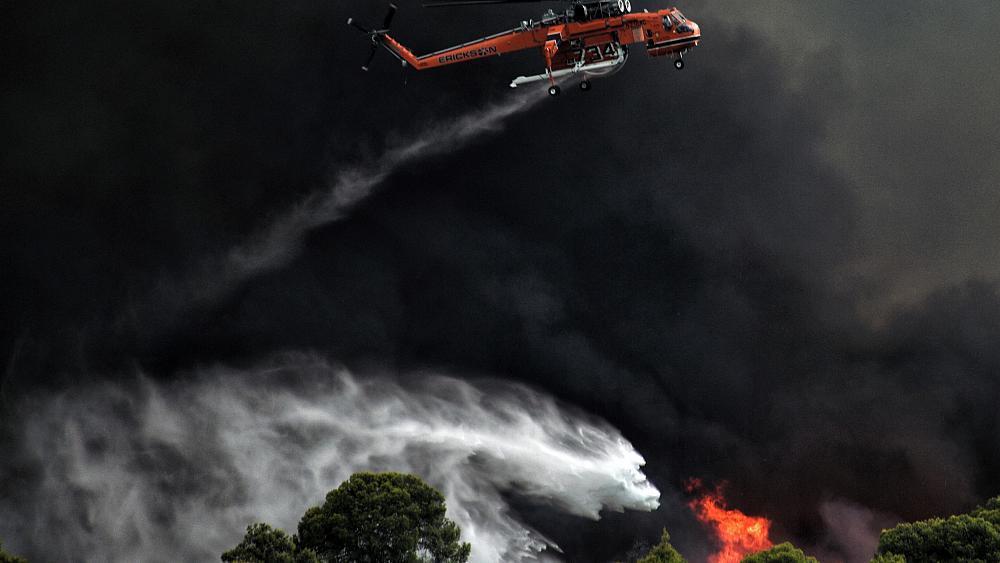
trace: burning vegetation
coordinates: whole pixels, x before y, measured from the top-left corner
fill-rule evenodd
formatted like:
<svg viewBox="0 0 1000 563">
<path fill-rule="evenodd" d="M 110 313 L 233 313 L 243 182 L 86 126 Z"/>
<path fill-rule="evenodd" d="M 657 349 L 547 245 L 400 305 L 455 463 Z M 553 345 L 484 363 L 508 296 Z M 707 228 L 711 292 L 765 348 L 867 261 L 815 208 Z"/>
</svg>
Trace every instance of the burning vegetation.
<svg viewBox="0 0 1000 563">
<path fill-rule="evenodd" d="M 911 523 L 903 523 L 881 532 L 877 549 L 872 555 L 871 563 L 914 563 L 924 561 L 1000 561 L 1000 497 L 995 497 L 969 513 Z M 698 520 L 708 526 L 717 540 L 718 550 L 707 558 L 708 563 L 818 563 L 816 558 L 806 555 L 802 550 L 787 542 L 775 545 L 769 537 L 771 522 L 767 517 L 751 516 L 728 506 L 723 494 L 724 484 L 709 490 L 700 479 L 690 479 L 685 488 L 692 498 L 688 505 Z M 626 563 L 686 563 L 684 557 L 670 545 L 670 535 L 664 530 L 660 543 L 647 552 L 643 557 L 626 559 Z"/>
<path fill-rule="evenodd" d="M 747 555 L 763 551 L 774 546 L 769 537 L 771 521 L 764 517 L 748 516 L 739 510 L 728 508 L 723 493 L 724 485 L 720 484 L 713 489 L 707 489 L 700 479 L 690 479 L 686 486 L 687 492 L 695 496 L 688 504 L 698 520 L 711 528 L 720 544 L 719 550 L 709 558 L 709 563 L 738 563 Z"/>
</svg>

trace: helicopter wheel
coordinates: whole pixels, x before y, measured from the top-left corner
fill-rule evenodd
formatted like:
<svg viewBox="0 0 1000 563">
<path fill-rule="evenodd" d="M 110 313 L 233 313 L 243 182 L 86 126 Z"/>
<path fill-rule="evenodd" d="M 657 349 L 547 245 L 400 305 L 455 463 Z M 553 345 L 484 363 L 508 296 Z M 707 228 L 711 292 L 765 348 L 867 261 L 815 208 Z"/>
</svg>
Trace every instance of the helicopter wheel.
<svg viewBox="0 0 1000 563">
<path fill-rule="evenodd" d="M 587 91 L 591 90 L 592 86 L 590 81 L 588 80 L 583 80 L 580 84 L 579 88 L 583 91 Z"/>
<path fill-rule="evenodd" d="M 548 88 L 548 92 L 550 96 L 557 96 L 561 93 L 561 89 L 558 85 L 553 85 Z"/>
<path fill-rule="evenodd" d="M 682 70 L 684 67 L 684 60 L 679 58 L 674 61 L 674 65 L 677 70 Z"/>
</svg>

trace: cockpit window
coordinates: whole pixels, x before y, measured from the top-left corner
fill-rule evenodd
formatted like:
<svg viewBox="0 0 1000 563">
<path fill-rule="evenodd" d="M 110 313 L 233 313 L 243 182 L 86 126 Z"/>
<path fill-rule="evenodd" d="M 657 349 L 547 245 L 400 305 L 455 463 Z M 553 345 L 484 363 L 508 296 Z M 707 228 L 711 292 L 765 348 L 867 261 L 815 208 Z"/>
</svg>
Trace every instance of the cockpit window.
<svg viewBox="0 0 1000 563">
<path fill-rule="evenodd" d="M 671 29 L 674 25 L 674 20 L 669 14 L 663 17 L 663 24 L 666 29 Z"/>
<path fill-rule="evenodd" d="M 674 16 L 676 17 L 679 22 L 683 22 L 688 20 L 687 19 L 679 10 L 675 10 L 674 12 Z"/>
</svg>

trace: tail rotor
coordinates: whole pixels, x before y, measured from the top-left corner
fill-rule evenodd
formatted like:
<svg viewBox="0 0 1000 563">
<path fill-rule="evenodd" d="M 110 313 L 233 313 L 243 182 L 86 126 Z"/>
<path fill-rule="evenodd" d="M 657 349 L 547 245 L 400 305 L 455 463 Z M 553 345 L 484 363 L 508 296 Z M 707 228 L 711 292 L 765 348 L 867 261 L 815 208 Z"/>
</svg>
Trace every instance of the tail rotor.
<svg viewBox="0 0 1000 563">
<path fill-rule="evenodd" d="M 391 24 L 398 7 L 394 4 L 390 4 L 387 12 L 383 20 L 383 26 L 379 29 L 368 29 L 353 18 L 347 19 L 347 24 L 355 28 L 362 33 L 369 36 L 372 43 L 370 52 L 365 62 L 361 67 L 363 71 L 368 71 L 372 62 L 380 47 L 385 47 L 383 37 L 389 32 Z"/>
</svg>

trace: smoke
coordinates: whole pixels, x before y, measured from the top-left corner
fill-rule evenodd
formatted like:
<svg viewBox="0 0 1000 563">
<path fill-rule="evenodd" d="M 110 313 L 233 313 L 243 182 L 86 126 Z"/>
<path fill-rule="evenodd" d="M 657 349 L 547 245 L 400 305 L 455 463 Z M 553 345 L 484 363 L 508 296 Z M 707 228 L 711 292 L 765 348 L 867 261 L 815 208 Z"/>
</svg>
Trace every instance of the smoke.
<svg viewBox="0 0 1000 563">
<path fill-rule="evenodd" d="M 420 374 L 404 379 L 381 375 L 362 379 L 315 356 L 302 354 L 275 358 L 250 370 L 211 367 L 164 384 L 141 376 L 130 384 L 103 383 L 69 390 L 25 406 L 20 447 L 14 456 L 21 466 L 38 465 L 39 477 L 0 503 L 0 532 L 17 551 L 39 560 L 166 561 L 210 560 L 239 541 L 246 524 L 263 520 L 293 532 L 301 514 L 352 473 L 361 470 L 412 472 L 419 475 L 445 494 L 449 516 L 462 527 L 463 539 L 473 544 L 473 562 L 530 560 L 554 544 L 516 519 L 503 496 L 510 492 L 577 516 L 598 519 L 600 510 L 657 509 L 659 494 L 640 470 L 645 461 L 617 431 L 604 423 L 563 408 L 551 398 L 523 386 L 492 381 L 472 384 L 441 375 Z"/>
<path fill-rule="evenodd" d="M 871 560 L 877 549 L 880 532 L 899 523 L 899 518 L 880 513 L 846 500 L 834 499 L 822 503 L 818 509 L 827 532 L 827 537 L 819 553 L 823 561 L 837 561 L 845 563 L 863 563 Z"/>
</svg>

